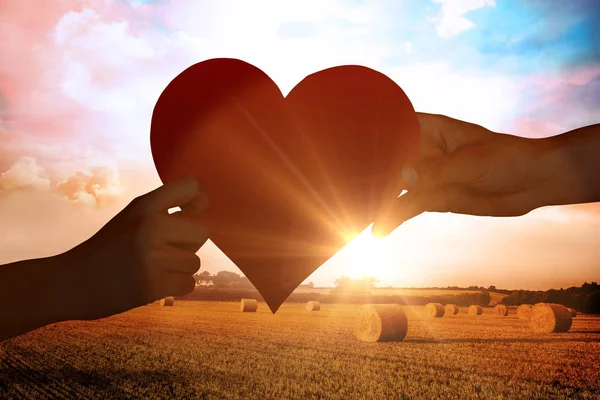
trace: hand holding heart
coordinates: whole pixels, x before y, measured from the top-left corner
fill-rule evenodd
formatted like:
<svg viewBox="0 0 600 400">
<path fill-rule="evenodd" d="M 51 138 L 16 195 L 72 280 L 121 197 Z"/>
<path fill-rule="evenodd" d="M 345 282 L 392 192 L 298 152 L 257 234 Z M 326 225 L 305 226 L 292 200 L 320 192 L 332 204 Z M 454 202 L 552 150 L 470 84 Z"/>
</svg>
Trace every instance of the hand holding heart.
<svg viewBox="0 0 600 400">
<path fill-rule="evenodd" d="M 408 193 L 394 201 L 395 205 L 385 217 L 374 222 L 373 231 L 376 236 L 386 235 L 402 223 L 424 212 L 446 212 L 482 216 L 521 216 L 539 207 L 600 201 L 600 183 L 595 172 L 600 133 L 597 125 L 578 129 L 569 133 L 542 139 L 533 139 L 493 132 L 481 126 L 441 115 L 418 113 L 421 130 L 421 140 L 419 161 L 413 165 L 404 167 L 402 171 L 403 181 Z"/>
<path fill-rule="evenodd" d="M 194 178 L 185 177 L 164 185 L 134 200 L 91 238 L 61 256 L 64 265 L 68 268 L 67 275 L 73 279 L 62 283 L 57 289 L 78 299 L 57 307 L 72 319 L 97 319 L 138 307 L 168 296 L 182 296 L 193 290 L 196 284 L 193 276 L 200 267 L 200 261 L 196 253 L 208 238 L 207 228 L 200 217 L 209 204 L 209 200 L 199 189 Z M 178 206 L 183 210 L 169 214 L 168 209 Z"/>
</svg>

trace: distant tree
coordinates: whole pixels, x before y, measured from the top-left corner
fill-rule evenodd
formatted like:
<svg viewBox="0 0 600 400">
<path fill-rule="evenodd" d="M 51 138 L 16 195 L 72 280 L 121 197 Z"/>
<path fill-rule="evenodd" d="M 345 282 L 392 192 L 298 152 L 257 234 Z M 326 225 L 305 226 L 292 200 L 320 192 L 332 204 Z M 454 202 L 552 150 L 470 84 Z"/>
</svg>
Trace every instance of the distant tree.
<svg viewBox="0 0 600 400">
<path fill-rule="evenodd" d="M 309 282 L 307 285 L 307 287 L 312 289 L 313 287 L 314 289 L 314 284 L 313 282 Z"/>
<path fill-rule="evenodd" d="M 495 291 L 496 291 L 496 286 L 494 285 L 490 285 L 488 288 L 488 290 L 492 292 Z"/>
<path fill-rule="evenodd" d="M 585 302 L 584 308 L 584 312 L 592 314 L 600 314 L 600 290 L 597 290 L 587 295 L 587 298 Z"/>
<path fill-rule="evenodd" d="M 212 283 L 212 277 L 209 271 L 202 271 L 202 272 L 194 275 L 195 280 L 197 285 L 202 284 L 207 285 Z"/>
<path fill-rule="evenodd" d="M 239 280 L 233 281 L 229 284 L 229 287 L 233 288 L 242 289 L 255 289 L 254 285 L 250 282 L 248 278 L 244 276 L 242 276 Z"/>
<path fill-rule="evenodd" d="M 370 289 L 374 288 L 376 283 L 380 281 L 374 277 L 370 276 L 366 276 L 359 280 L 366 288 Z"/>
<path fill-rule="evenodd" d="M 214 283 L 215 288 L 224 288 L 229 287 L 237 282 L 241 281 L 241 276 L 239 274 L 229 271 L 220 271 L 212 277 L 213 285 Z"/>
<path fill-rule="evenodd" d="M 342 275 L 334 280 L 334 285 L 335 287 L 340 289 L 344 289 L 349 287 L 351 283 L 351 279 L 349 277 L 345 276 Z"/>
<path fill-rule="evenodd" d="M 483 306 L 487 306 L 489 305 L 491 300 L 491 296 L 489 292 L 485 291 L 487 292 L 481 292 L 478 297 L 477 304 L 478 305 Z"/>
<path fill-rule="evenodd" d="M 335 279 L 334 283 L 336 291 L 342 292 L 357 293 L 369 293 L 378 281 L 375 277 L 366 276 L 360 279 L 352 279 L 346 276 L 341 276 Z"/>
<path fill-rule="evenodd" d="M 589 283 L 585 282 L 584 283 L 581 288 L 582 288 L 582 291 L 586 293 L 591 293 L 597 290 L 600 290 L 600 289 L 598 286 L 597 282 L 593 282 Z"/>
</svg>

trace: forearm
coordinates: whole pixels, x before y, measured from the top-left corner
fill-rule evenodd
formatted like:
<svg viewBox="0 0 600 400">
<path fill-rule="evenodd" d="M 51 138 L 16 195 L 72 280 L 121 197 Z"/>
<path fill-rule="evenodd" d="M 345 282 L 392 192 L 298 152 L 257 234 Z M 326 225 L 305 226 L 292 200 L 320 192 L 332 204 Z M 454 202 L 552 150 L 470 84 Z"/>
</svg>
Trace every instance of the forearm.
<svg viewBox="0 0 600 400">
<path fill-rule="evenodd" d="M 546 177 L 543 189 L 547 194 L 545 205 L 559 205 L 600 202 L 600 124 L 595 124 L 577 129 L 552 137 L 537 140 L 543 150 L 542 165 L 546 172 Z"/>
<path fill-rule="evenodd" d="M 70 318 L 65 313 L 65 304 L 68 300 L 68 285 L 71 280 L 65 261 L 66 253 L 56 256 L 22 261 L 0 266 L 0 301 L 2 305 L 0 309 L 0 341 L 28 332 L 49 324 L 66 320 Z"/>
</svg>

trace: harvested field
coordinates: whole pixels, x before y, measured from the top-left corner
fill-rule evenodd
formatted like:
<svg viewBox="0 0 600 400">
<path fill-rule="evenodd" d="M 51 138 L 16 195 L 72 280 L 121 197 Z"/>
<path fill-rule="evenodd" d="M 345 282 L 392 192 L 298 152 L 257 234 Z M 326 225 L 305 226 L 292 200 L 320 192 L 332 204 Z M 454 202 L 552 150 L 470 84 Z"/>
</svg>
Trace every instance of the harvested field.
<svg viewBox="0 0 600 400">
<path fill-rule="evenodd" d="M 491 308 L 484 308 L 483 315 L 471 317 L 462 306 L 456 317 L 428 319 L 423 316 L 422 307 L 405 307 L 409 328 L 403 342 L 365 343 L 357 340 L 354 331 L 356 313 L 360 305 L 328 305 L 315 314 L 306 312 L 305 304 L 284 304 L 275 316 L 261 302 L 256 313 L 241 313 L 239 302 L 178 301 L 175 307 L 162 307 L 156 303 L 99 321 L 64 323 L 47 327 L 0 344 L 0 398 L 119 398 L 284 399 L 288 398 L 377 399 L 469 399 L 473 398 L 534 399 L 559 398 L 590 399 L 600 397 L 600 316 L 578 315 L 568 333 L 543 334 L 532 332 L 526 321 L 519 319 L 512 309 L 507 317 L 497 318 Z"/>
</svg>

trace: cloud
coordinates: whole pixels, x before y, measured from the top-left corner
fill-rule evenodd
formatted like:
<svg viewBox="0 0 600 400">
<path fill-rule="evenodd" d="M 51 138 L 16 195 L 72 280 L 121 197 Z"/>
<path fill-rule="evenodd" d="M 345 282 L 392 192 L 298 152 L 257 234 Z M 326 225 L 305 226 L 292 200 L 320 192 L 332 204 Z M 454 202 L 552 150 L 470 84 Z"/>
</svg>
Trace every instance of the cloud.
<svg viewBox="0 0 600 400">
<path fill-rule="evenodd" d="M 496 6 L 495 0 L 432 0 L 432 2 L 441 5 L 441 16 L 433 19 L 435 23 L 436 29 L 441 38 L 448 39 L 474 27 L 475 23 L 463 16 L 471 11 L 488 6 Z"/>
<path fill-rule="evenodd" d="M 132 75 L 143 69 L 142 62 L 151 60 L 156 54 L 150 45 L 143 39 L 132 35 L 130 24 L 126 21 L 106 21 L 97 11 L 90 9 L 85 9 L 80 12 L 70 11 L 60 19 L 53 31 L 54 44 L 62 54 L 62 72 L 59 78 L 59 86 L 67 96 L 92 111 L 102 111 L 114 114 L 127 114 L 136 109 L 141 96 L 135 96 L 136 93 L 122 91 L 123 84 L 131 87 Z M 147 82 L 147 74 L 139 74 L 133 82 Z"/>
<path fill-rule="evenodd" d="M 123 192 L 116 172 L 107 167 L 96 167 L 88 171 L 79 171 L 56 184 L 56 190 L 70 200 L 75 202 L 93 206 L 100 206 L 107 203 L 111 203 Z"/>
<path fill-rule="evenodd" d="M 82 1 L 43 2 L 35 5 L 35 12 L 31 12 L 32 2 L 22 1 L 6 2 L 6 8 L 0 16 L 0 37 L 10 37 L 10 40 L 0 40 L 0 91 L 5 97 L 5 109 L 9 117 L 8 129 L 0 130 L 0 138 L 3 158 L 13 160 L 23 155 L 35 157 L 39 162 L 50 163 L 69 157 L 77 157 L 77 152 L 88 152 L 93 148 L 95 153 L 108 155 L 110 147 L 103 136 L 97 116 L 64 94 L 59 84 L 63 69 L 62 60 L 63 55 L 53 42 L 50 32 L 64 14 L 83 5 Z M 2 168 L 7 166 L 0 162 Z"/>
<path fill-rule="evenodd" d="M 56 184 L 52 185 L 52 178 L 47 172 L 45 168 L 41 166 L 35 158 L 23 156 L 19 158 L 10 168 L 0 174 L 0 191 L 6 192 L 27 189 L 31 189 L 39 191 L 46 191 L 50 190 L 73 202 L 84 205 L 98 207 L 108 204 L 112 204 L 123 192 L 118 174 L 115 170 L 107 166 L 93 167 L 86 171 L 80 170 L 63 179 L 58 180 Z"/>
<path fill-rule="evenodd" d="M 32 188 L 36 189 L 45 190 L 50 188 L 50 181 L 45 175 L 45 170 L 38 164 L 34 158 L 28 157 L 21 157 L 15 164 L 10 167 L 10 169 L 0 174 L 0 190 L 8 191 L 9 190 L 28 189 Z"/>
<path fill-rule="evenodd" d="M 512 118 L 507 118 L 504 128 L 510 130 L 518 130 L 531 137 L 542 137 L 565 132 L 583 126 L 600 123 L 600 64 L 595 65 L 585 65 L 569 69 L 550 72 L 537 72 L 521 78 L 522 97 L 519 106 L 515 111 Z"/>
</svg>

